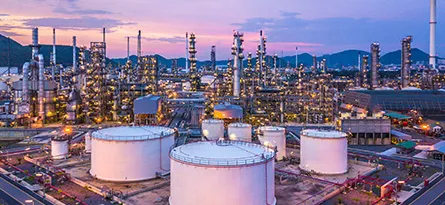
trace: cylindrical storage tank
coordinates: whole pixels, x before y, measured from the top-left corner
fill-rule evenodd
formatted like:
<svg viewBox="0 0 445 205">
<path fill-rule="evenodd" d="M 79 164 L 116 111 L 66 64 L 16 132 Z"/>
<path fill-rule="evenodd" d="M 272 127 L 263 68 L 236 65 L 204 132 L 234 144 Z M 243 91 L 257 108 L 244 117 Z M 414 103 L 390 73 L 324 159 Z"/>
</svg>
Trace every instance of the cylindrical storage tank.
<svg viewBox="0 0 445 205">
<path fill-rule="evenodd" d="M 217 140 L 224 137 L 224 121 L 220 120 L 211 119 L 207 119 L 202 121 L 202 134 L 209 140 Z"/>
<path fill-rule="evenodd" d="M 252 140 L 252 127 L 250 124 L 242 123 L 232 123 L 228 125 L 228 133 L 229 139 L 234 140 L 246 141 L 251 142 Z"/>
<path fill-rule="evenodd" d="M 91 132 L 87 132 L 85 135 L 85 152 L 87 153 L 91 153 Z"/>
<path fill-rule="evenodd" d="M 92 133 L 91 146 L 91 165 L 90 174 L 95 177 L 101 180 L 124 182 L 137 181 L 155 178 L 158 173 L 164 173 L 170 171 L 170 161 L 168 155 L 171 147 L 174 143 L 174 130 L 166 127 L 150 126 L 143 126 L 139 127 L 116 127 L 99 130 Z"/>
<path fill-rule="evenodd" d="M 68 140 L 64 139 L 52 139 L 51 142 L 51 155 L 53 159 L 65 159 L 68 157 L 69 151 Z"/>
<path fill-rule="evenodd" d="M 170 152 L 171 164 L 171 174 L 170 178 L 171 182 L 171 195 L 169 201 L 170 205 L 276 205 L 274 186 L 274 150 L 264 146 L 247 142 L 235 141 L 223 141 L 212 141 L 191 143 L 175 148 Z"/>
<path fill-rule="evenodd" d="M 332 175 L 345 173 L 348 171 L 347 141 L 346 134 L 342 132 L 337 131 L 315 130 L 303 130 L 300 134 L 300 163 L 299 167 L 303 170 L 313 172 Z"/>
<path fill-rule="evenodd" d="M 259 135 L 259 139 L 262 144 L 266 146 L 275 146 L 277 152 L 276 156 L 277 160 L 282 160 L 286 155 L 286 143 L 285 128 L 281 127 L 267 126 L 263 126 L 265 127 L 260 127 L 258 128 L 260 133 Z"/>
</svg>

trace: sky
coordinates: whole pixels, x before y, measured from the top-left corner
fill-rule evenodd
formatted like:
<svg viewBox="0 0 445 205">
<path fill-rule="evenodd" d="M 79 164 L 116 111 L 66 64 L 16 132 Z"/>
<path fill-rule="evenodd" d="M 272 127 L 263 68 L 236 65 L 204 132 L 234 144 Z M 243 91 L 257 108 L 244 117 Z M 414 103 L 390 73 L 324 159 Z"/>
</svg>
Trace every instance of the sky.
<svg viewBox="0 0 445 205">
<path fill-rule="evenodd" d="M 19 0 L 1 0 L 0 15 L 0 34 L 9 36 L 25 46 L 31 43 L 31 28 L 39 26 L 40 44 L 52 44 L 52 27 L 57 29 L 57 44 L 71 45 L 72 36 L 77 36 L 78 45 L 89 45 L 89 42 L 101 41 L 102 37 L 101 31 L 104 26 L 107 30 L 107 56 L 112 57 L 126 57 L 126 36 L 131 37 L 130 44 L 131 55 L 136 53 L 136 37 L 139 29 L 143 32 L 142 51 L 144 55 L 157 53 L 169 58 L 183 57 L 185 53 L 185 32 L 194 32 L 197 37 L 197 56 L 200 61 L 210 59 L 210 50 L 212 45 L 216 46 L 218 60 L 229 59 L 233 40 L 233 30 L 244 32 L 244 51 L 254 53 L 259 40 L 259 30 L 263 30 L 267 38 L 267 54 L 295 55 L 295 47 L 299 47 L 299 52 L 306 52 L 316 55 L 338 52 L 349 49 L 369 50 L 370 44 L 375 41 L 380 42 L 382 53 L 400 49 L 402 37 L 413 35 L 413 46 L 428 52 L 429 46 L 429 0 Z M 445 56 L 445 1 L 437 0 L 437 52 L 439 56 Z"/>
</svg>

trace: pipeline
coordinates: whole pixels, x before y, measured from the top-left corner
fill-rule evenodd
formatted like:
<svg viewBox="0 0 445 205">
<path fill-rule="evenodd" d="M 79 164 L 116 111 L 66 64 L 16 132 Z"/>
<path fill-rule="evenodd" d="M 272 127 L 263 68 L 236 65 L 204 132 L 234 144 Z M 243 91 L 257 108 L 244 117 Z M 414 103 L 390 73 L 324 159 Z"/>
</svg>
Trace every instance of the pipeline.
<svg viewBox="0 0 445 205">
<path fill-rule="evenodd" d="M 27 102 L 28 100 L 28 92 L 29 84 L 28 86 L 29 76 L 29 68 L 30 64 L 29 62 L 25 62 L 23 66 L 23 73 L 22 96 L 22 102 Z"/>
<path fill-rule="evenodd" d="M 37 56 L 39 60 L 38 64 L 39 72 L 38 94 L 39 112 L 39 116 L 41 119 L 43 124 L 44 122 L 45 113 L 44 110 L 44 94 L 45 96 L 44 89 L 44 58 L 42 54 L 41 54 Z"/>
</svg>

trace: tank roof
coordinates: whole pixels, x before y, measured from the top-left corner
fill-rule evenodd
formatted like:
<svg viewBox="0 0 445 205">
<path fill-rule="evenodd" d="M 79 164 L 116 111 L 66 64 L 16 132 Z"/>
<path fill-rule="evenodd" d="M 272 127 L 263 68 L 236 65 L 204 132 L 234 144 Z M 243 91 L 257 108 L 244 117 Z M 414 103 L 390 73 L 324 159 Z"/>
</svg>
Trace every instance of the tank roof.
<svg viewBox="0 0 445 205">
<path fill-rule="evenodd" d="M 224 123 L 224 121 L 223 120 L 213 119 L 206 119 L 201 123 L 211 123 L 209 124 L 218 123 Z"/>
<path fill-rule="evenodd" d="M 318 138 L 344 138 L 346 137 L 346 133 L 341 132 L 334 130 L 322 130 L 310 129 L 306 129 L 308 130 L 303 130 L 301 131 L 301 135 Z"/>
<path fill-rule="evenodd" d="M 173 134 L 174 130 L 166 127 L 154 126 L 132 126 L 134 127 L 126 126 L 122 126 L 120 127 L 116 127 L 108 128 L 96 131 L 92 133 L 92 138 L 107 140 L 114 141 L 132 141 L 143 140 L 156 139 L 161 138 L 165 136 L 169 136 Z"/>
<path fill-rule="evenodd" d="M 231 127 L 252 127 L 252 125 L 245 123 L 232 123 L 227 126 Z"/>
<path fill-rule="evenodd" d="M 260 127 L 258 128 L 262 131 L 285 131 L 285 128 L 281 127 L 271 126 L 262 126 L 264 127 Z"/>
<path fill-rule="evenodd" d="M 187 144 L 174 148 L 170 153 L 171 158 L 184 162 L 198 165 L 209 166 L 238 166 L 255 164 L 264 162 L 273 159 L 275 155 L 274 150 L 261 145 L 247 142 L 235 141 L 209 141 L 205 142 L 199 142 Z"/>
</svg>

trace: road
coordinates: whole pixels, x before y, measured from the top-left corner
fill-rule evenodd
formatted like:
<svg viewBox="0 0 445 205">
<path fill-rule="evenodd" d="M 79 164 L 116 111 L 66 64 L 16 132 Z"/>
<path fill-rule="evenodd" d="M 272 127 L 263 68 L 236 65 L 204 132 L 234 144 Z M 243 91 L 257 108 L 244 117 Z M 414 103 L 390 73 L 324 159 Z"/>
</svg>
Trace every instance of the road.
<svg viewBox="0 0 445 205">
<path fill-rule="evenodd" d="M 46 205 L 27 193 L 11 183 L 4 179 L 0 177 L 0 198 L 4 200 L 7 203 L 12 205 L 13 204 L 26 204 L 25 201 L 28 200 L 33 200 L 33 204 L 38 205 Z"/>
<path fill-rule="evenodd" d="M 445 200 L 445 178 L 442 178 L 439 182 L 434 185 L 424 193 L 417 198 L 412 202 L 408 205 L 440 205 L 444 204 Z"/>
</svg>

